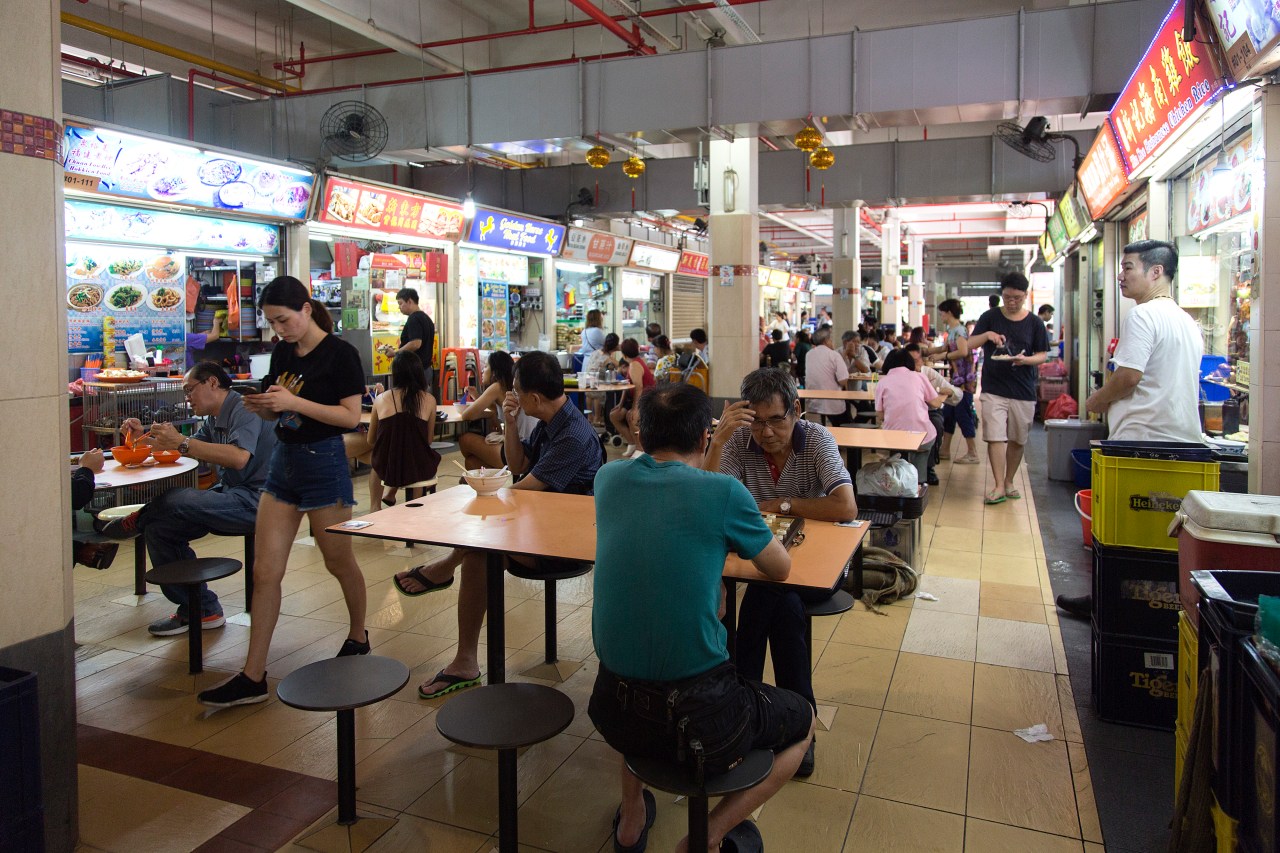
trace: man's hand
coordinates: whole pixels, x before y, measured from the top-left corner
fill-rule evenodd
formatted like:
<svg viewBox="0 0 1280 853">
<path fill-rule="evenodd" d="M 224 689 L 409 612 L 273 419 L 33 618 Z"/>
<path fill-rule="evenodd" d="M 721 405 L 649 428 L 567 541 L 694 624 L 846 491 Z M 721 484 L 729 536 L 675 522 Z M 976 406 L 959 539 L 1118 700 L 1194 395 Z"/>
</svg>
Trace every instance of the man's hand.
<svg viewBox="0 0 1280 853">
<path fill-rule="evenodd" d="M 782 499 L 774 499 L 772 500 L 757 501 L 758 508 L 761 512 L 779 514 L 784 512 L 781 508 Z"/>
<path fill-rule="evenodd" d="M 138 418 L 131 417 L 125 419 L 121 425 L 121 432 L 125 439 L 136 439 L 146 432 Z"/>
<path fill-rule="evenodd" d="M 1109 410 L 1112 401 L 1104 398 L 1100 391 L 1096 391 L 1087 398 L 1085 408 L 1088 413 L 1104 414 Z"/>
<path fill-rule="evenodd" d="M 517 421 L 521 409 L 518 397 L 514 392 L 510 391 L 505 394 L 502 405 L 502 410 L 505 421 L 510 425 L 514 425 Z"/>
<path fill-rule="evenodd" d="M 726 402 L 720 420 L 711 437 L 711 443 L 718 446 L 723 446 L 738 429 L 754 422 L 755 413 L 748 402 L 740 400 L 732 403 Z"/>
<path fill-rule="evenodd" d="M 152 425 L 151 430 L 147 438 L 150 445 L 154 448 L 165 450 L 176 450 L 185 438 L 172 424 L 165 422 L 157 422 Z"/>
<path fill-rule="evenodd" d="M 79 461 L 79 465 L 89 469 L 96 474 L 101 473 L 104 469 L 105 463 L 103 451 L 99 448 L 95 448 L 87 451 L 82 454 Z"/>
</svg>

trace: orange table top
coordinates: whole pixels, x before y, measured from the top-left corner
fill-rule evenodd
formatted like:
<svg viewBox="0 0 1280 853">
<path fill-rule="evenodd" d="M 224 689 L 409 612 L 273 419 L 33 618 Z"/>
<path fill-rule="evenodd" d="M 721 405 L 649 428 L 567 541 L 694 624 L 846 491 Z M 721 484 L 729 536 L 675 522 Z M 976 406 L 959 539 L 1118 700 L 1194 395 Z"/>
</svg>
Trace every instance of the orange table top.
<svg viewBox="0 0 1280 853">
<path fill-rule="evenodd" d="M 798 393 L 799 398 L 803 400 L 816 399 L 850 401 L 874 401 L 874 392 L 857 390 L 827 390 L 801 389 Z"/>
<path fill-rule="evenodd" d="M 792 560 L 791 572 L 784 584 L 791 586 L 831 589 L 851 557 L 871 530 L 869 522 L 858 522 L 858 527 L 846 527 L 829 522 L 806 520 L 804 528 L 804 541 L 790 549 Z M 776 583 L 758 571 L 751 562 L 731 553 L 726 561 L 724 576 L 731 579 L 752 582 Z"/>
<path fill-rule="evenodd" d="M 841 427 L 826 427 L 834 436 L 839 447 L 875 450 L 902 451 L 914 451 L 919 449 L 924 440 L 924 432 L 871 428 Z"/>
</svg>

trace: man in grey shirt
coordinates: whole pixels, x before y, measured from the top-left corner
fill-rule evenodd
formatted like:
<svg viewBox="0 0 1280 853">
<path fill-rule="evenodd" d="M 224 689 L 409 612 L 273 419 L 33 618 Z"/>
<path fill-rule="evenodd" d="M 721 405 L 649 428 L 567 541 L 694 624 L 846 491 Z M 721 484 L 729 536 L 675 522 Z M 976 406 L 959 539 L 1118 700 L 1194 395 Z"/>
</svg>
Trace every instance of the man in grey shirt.
<svg viewBox="0 0 1280 853">
<path fill-rule="evenodd" d="M 155 423 L 140 441 L 156 449 L 174 450 L 210 465 L 218 475 L 218 482 L 207 491 L 194 488 L 172 489 L 128 516 L 107 524 L 102 533 L 121 540 L 143 535 L 150 560 L 155 567 L 196 556 L 189 543 L 209 533 L 230 536 L 253 533 L 259 498 L 276 439 L 272 424 L 244 408 L 241 395 L 232 389 L 230 377 L 214 362 L 202 362 L 184 376 L 183 389 L 195 415 L 204 418 L 192 437 L 184 436 L 170 423 Z M 167 636 L 188 631 L 186 587 L 162 585 L 161 592 L 177 606 L 176 613 L 152 623 L 147 630 L 154 636 Z M 201 584 L 202 628 L 207 630 L 225 625 L 221 604 L 214 592 Z M 122 425 L 126 435 L 143 432 L 139 420 L 130 418 Z"/>
</svg>

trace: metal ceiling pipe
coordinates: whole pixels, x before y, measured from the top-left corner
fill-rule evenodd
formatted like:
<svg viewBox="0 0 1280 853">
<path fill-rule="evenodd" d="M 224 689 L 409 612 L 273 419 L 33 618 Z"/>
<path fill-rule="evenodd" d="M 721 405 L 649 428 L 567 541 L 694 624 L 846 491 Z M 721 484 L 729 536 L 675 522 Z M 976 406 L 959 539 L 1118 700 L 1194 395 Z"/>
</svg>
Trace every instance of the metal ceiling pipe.
<svg viewBox="0 0 1280 853">
<path fill-rule="evenodd" d="M 628 30 L 599 8 L 590 0 L 569 0 L 570 3 L 607 30 L 622 40 L 638 54 L 651 55 L 656 53 L 656 49 L 648 45 L 641 36 Z"/>
<path fill-rule="evenodd" d="M 760 211 L 759 216 L 775 222 L 795 232 L 814 240 L 827 247 L 833 247 L 833 241 L 805 227 L 796 224 L 766 211 Z"/>
<path fill-rule="evenodd" d="M 115 76 L 129 78 L 141 78 L 147 75 L 122 68 L 118 68 L 99 60 L 81 57 L 62 51 L 61 56 L 61 61 Z"/>
<path fill-rule="evenodd" d="M 191 65 L 217 72 L 281 92 L 295 92 L 299 90 L 281 82 L 205 57 L 72 14 L 64 12 L 59 16 L 62 23 L 180 60 Z"/>
<path fill-rule="evenodd" d="M 608 0 L 622 10 L 627 19 L 649 34 L 651 38 L 661 41 L 671 50 L 676 50 L 680 48 L 679 44 L 639 15 L 639 10 L 626 0 Z"/>
</svg>

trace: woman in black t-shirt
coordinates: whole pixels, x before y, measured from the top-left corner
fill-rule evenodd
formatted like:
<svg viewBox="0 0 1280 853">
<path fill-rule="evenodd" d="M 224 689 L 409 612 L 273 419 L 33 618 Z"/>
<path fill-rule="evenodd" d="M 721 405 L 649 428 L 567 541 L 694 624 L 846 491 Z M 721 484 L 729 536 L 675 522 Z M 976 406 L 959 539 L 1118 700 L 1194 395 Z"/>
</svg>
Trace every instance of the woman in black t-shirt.
<svg viewBox="0 0 1280 853">
<path fill-rule="evenodd" d="M 282 276 L 273 280 L 262 292 L 263 313 L 280 341 L 274 348 L 264 392 L 244 396 L 244 405 L 265 419 L 276 421 L 277 443 L 271 459 L 257 514 L 251 637 L 244 670 L 225 683 L 199 694 L 200 703 L 218 708 L 260 702 L 268 698 L 265 666 L 281 603 L 281 584 L 291 546 L 305 514 L 328 570 L 340 583 L 349 612 L 350 633 L 337 655 L 367 654 L 370 649 L 365 625 L 367 588 L 349 537 L 326 532 L 327 527 L 350 520 L 354 499 L 341 436 L 358 425 L 365 378 L 358 354 L 350 344 L 331 334 L 332 322 L 324 305 L 310 298 L 308 289 L 297 278 Z"/>
</svg>

